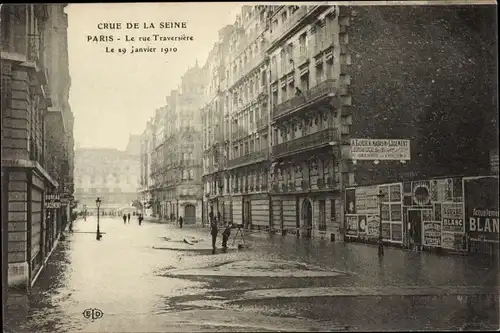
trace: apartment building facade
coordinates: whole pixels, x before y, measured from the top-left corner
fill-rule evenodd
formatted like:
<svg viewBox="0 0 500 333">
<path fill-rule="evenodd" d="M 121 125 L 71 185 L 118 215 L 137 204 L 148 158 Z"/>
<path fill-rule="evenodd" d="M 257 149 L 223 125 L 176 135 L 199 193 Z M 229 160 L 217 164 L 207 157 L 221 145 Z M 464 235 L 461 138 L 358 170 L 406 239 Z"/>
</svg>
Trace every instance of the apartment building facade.
<svg viewBox="0 0 500 333">
<path fill-rule="evenodd" d="M 270 190 L 272 198 L 272 229 L 282 233 L 289 233 L 306 237 L 319 236 L 339 240 L 341 232 L 341 191 L 342 181 L 349 183 L 348 173 L 342 173 L 342 146 L 348 138 L 344 126 L 348 121 L 348 81 L 343 78 L 348 59 L 343 53 L 342 43 L 346 40 L 342 33 L 342 24 L 337 6 L 281 6 L 275 10 L 270 18 L 271 25 L 269 54 L 270 59 L 271 123 L 272 138 L 271 149 L 271 183 Z"/>
<path fill-rule="evenodd" d="M 203 127 L 203 175 L 204 193 L 203 202 L 202 221 L 206 222 L 211 211 L 216 217 L 219 213 L 225 217 L 224 211 L 228 212 L 225 202 L 230 206 L 230 200 L 224 200 L 224 188 L 225 172 L 229 155 L 229 133 L 228 128 L 224 123 L 224 105 L 227 89 L 226 65 L 229 49 L 229 39 L 232 35 L 234 29 L 232 25 L 222 28 L 219 32 L 219 39 L 214 45 L 213 49 L 210 52 L 206 64 L 208 78 L 204 93 L 207 103 L 202 107 L 201 112 Z"/>
<path fill-rule="evenodd" d="M 227 61 L 227 86 L 224 107 L 224 124 L 229 131 L 228 150 L 229 159 L 227 164 L 225 182 L 225 193 L 231 204 L 225 206 L 229 212 L 224 214 L 236 224 L 242 225 L 246 228 L 267 228 L 270 222 L 268 188 L 269 166 L 269 125 L 268 60 L 266 52 L 269 45 L 267 17 L 273 6 L 243 6 L 241 14 L 237 18 L 234 31 L 229 42 L 230 51 Z"/>
<path fill-rule="evenodd" d="M 68 101 L 70 83 L 67 48 L 67 17 L 64 11 L 65 4 L 8 4 L 1 7 L 2 118 L 2 208 L 2 231 L 5 257 L 3 271 L 8 274 L 6 285 L 29 288 L 43 268 L 44 262 L 55 246 L 59 236 L 70 218 L 71 206 L 65 202 L 58 208 L 48 208 L 45 199 L 45 195 L 64 192 L 71 196 L 73 192 L 73 117 Z"/>
<path fill-rule="evenodd" d="M 185 73 L 177 90 L 172 90 L 170 94 L 166 99 L 166 105 L 158 109 L 147 128 L 142 137 L 143 156 L 146 156 L 151 150 L 151 162 L 149 168 L 146 157 L 142 159 L 143 184 L 147 184 L 145 180 L 149 175 L 148 188 L 149 204 L 155 217 L 177 221 L 182 216 L 185 224 L 193 224 L 202 219 L 203 188 L 202 183 L 203 161 L 201 108 L 204 104 L 204 95 L 203 91 L 206 83 L 206 69 L 197 64 Z M 150 167 L 150 175 L 146 174 Z"/>
</svg>

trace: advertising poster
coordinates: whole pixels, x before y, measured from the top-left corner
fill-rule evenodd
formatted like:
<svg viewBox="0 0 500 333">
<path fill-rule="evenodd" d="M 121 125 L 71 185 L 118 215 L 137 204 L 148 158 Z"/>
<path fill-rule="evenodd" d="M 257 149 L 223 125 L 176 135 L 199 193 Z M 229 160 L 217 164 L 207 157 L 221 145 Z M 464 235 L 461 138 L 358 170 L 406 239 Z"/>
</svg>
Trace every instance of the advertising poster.
<svg viewBox="0 0 500 333">
<path fill-rule="evenodd" d="M 374 237 L 378 237 L 379 233 L 380 219 L 378 215 L 368 215 L 366 219 L 367 225 L 367 236 Z"/>
<path fill-rule="evenodd" d="M 463 178 L 464 193 L 465 221 L 465 230 L 469 235 L 471 239 L 480 239 L 489 242 L 499 242 L 499 214 L 498 177 L 489 176 L 491 177 Z"/>
<path fill-rule="evenodd" d="M 367 216 L 365 215 L 358 215 L 358 226 L 359 234 L 361 235 L 365 235 L 367 231 Z"/>
<path fill-rule="evenodd" d="M 378 214 L 378 196 L 377 198 L 378 190 L 378 186 L 365 186 L 363 187 L 357 187 L 355 194 L 355 203 L 356 213 L 361 214 Z"/>
<path fill-rule="evenodd" d="M 390 202 L 401 202 L 402 198 L 402 184 L 400 183 L 398 184 L 396 184 L 390 185 L 390 197 L 388 198 L 388 202 L 390 199 Z"/>
<path fill-rule="evenodd" d="M 441 206 L 442 228 L 442 232 L 462 233 L 464 232 L 463 213 L 463 203 L 451 203 L 442 203 Z"/>
<path fill-rule="evenodd" d="M 398 223 L 392 223 L 391 226 L 391 240 L 395 242 L 401 242 L 403 239 L 403 231 L 402 224 Z"/>
<path fill-rule="evenodd" d="M 349 236 L 358 236 L 359 229 L 358 224 L 358 216 L 354 215 L 347 215 L 346 218 L 346 234 Z"/>
<path fill-rule="evenodd" d="M 357 213 L 356 206 L 356 198 L 355 194 L 356 192 L 356 188 L 349 188 L 345 190 L 345 206 L 346 214 L 355 214 Z"/>
<path fill-rule="evenodd" d="M 423 221 L 423 245 L 426 246 L 440 247 L 441 245 L 441 221 Z"/>
<path fill-rule="evenodd" d="M 431 204 L 431 198 L 430 181 L 426 180 L 421 180 L 423 181 L 416 181 L 412 182 L 412 191 L 413 205 L 420 206 L 427 206 Z"/>
<path fill-rule="evenodd" d="M 382 219 L 385 223 L 385 221 L 390 221 L 390 208 L 389 204 L 382 204 L 381 207 L 381 213 Z"/>
<path fill-rule="evenodd" d="M 391 232 L 390 234 L 391 227 L 390 223 L 383 223 L 382 226 L 382 238 L 385 240 L 391 240 Z"/>
<path fill-rule="evenodd" d="M 441 245 L 442 248 L 454 250 L 458 251 L 463 250 L 463 233 L 457 234 L 459 233 L 442 232 Z"/>
</svg>

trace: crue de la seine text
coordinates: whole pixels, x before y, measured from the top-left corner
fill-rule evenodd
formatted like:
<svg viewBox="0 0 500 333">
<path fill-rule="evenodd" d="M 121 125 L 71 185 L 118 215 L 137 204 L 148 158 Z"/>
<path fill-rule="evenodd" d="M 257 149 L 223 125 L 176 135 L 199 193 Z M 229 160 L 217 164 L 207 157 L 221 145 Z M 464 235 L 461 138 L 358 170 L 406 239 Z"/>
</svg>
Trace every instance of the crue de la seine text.
<svg viewBox="0 0 500 333">
<path fill-rule="evenodd" d="M 149 22 L 142 22 L 142 24 L 139 22 L 124 22 L 126 23 L 118 22 L 101 22 L 96 25 L 99 30 L 110 30 L 133 29 L 158 29 L 156 28 L 163 29 L 183 29 L 187 28 L 187 22 L 175 22 L 169 21 L 167 22 L 161 22 L 157 23 Z"/>
</svg>

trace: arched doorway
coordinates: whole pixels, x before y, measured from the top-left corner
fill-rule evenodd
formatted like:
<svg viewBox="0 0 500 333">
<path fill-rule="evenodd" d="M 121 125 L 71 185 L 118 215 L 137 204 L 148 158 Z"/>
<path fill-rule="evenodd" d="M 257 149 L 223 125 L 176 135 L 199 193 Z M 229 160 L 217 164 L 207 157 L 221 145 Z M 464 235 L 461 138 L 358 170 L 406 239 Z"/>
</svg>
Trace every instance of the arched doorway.
<svg viewBox="0 0 500 333">
<path fill-rule="evenodd" d="M 312 207 L 311 202 L 307 199 L 303 201 L 302 208 L 302 221 L 303 221 L 302 225 L 303 231 L 302 231 L 304 236 L 308 238 L 312 237 L 311 236 L 312 230 Z"/>
<path fill-rule="evenodd" d="M 191 204 L 187 204 L 184 208 L 184 223 L 187 224 L 195 224 L 196 222 L 196 210 L 195 206 Z"/>
</svg>

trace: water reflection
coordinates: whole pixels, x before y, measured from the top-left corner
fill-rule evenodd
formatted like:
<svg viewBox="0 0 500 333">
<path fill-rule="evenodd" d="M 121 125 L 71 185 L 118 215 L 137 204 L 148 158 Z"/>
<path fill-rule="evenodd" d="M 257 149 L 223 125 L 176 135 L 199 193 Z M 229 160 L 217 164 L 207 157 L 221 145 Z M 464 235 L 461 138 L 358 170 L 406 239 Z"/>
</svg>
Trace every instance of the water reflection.
<svg viewBox="0 0 500 333">
<path fill-rule="evenodd" d="M 197 253 L 154 250 L 152 247 L 168 235 L 172 236 L 179 232 L 175 227 L 158 224 L 124 225 L 119 219 L 103 218 L 101 222 L 102 231 L 106 232 L 102 241 L 96 242 L 93 232 L 95 225 L 91 220 L 75 222 L 75 232 L 62 241 L 39 278 L 30 295 L 10 295 L 6 324 L 16 332 L 134 331 L 197 330 L 204 324 L 213 331 L 217 323 L 227 330 L 235 329 L 235 324 L 266 330 L 270 329 L 269 320 L 276 321 L 275 328 L 284 327 L 302 329 L 348 326 L 352 329 L 363 327 L 370 329 L 398 327 L 415 328 L 428 321 L 430 326 L 471 322 L 471 325 L 498 323 L 498 265 L 483 258 L 449 257 L 386 248 L 384 257 L 379 258 L 376 246 L 323 242 L 279 236 L 255 238 L 245 237 L 248 249 L 215 256 Z M 355 296 L 254 299 L 234 302 L 247 290 L 336 287 L 374 288 L 391 286 L 405 288 L 412 285 L 417 286 L 487 286 L 495 296 L 375 296 L 371 297 Z M 176 269 L 199 269 L 205 267 L 221 267 L 231 262 L 278 261 L 304 263 L 329 271 L 340 271 L 344 274 L 328 277 L 306 278 L 288 278 L 229 276 L 167 276 L 168 271 Z M 98 308 L 104 312 L 104 318 L 92 322 L 82 316 L 82 312 L 89 308 Z M 182 230 L 182 234 L 207 239 L 207 230 Z M 228 326 L 222 321 L 230 312 L 242 321 Z"/>
</svg>

